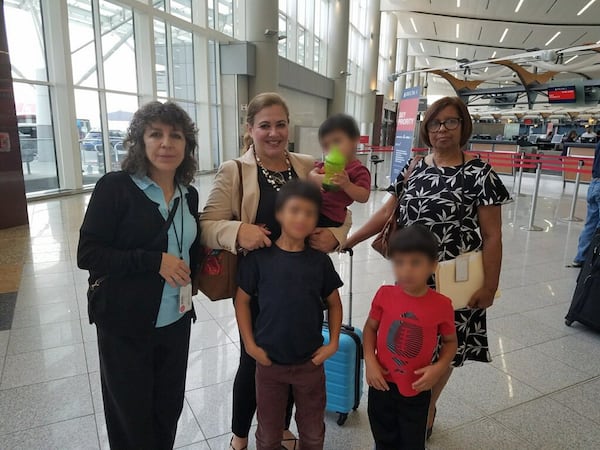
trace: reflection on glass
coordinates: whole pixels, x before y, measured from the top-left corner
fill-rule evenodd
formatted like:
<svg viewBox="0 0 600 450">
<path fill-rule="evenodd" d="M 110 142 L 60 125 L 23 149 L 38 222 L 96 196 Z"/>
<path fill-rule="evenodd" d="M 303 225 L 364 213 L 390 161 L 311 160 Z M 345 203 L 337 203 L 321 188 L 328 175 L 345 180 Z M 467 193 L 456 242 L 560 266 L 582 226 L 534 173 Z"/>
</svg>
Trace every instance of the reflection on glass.
<svg viewBox="0 0 600 450">
<path fill-rule="evenodd" d="M 14 83 L 14 91 L 18 125 L 18 129 L 26 191 L 28 193 L 55 189 L 59 187 L 58 180 L 55 149 L 49 91 L 47 86 L 19 83 Z"/>
<path fill-rule="evenodd" d="M 298 47 L 297 60 L 298 64 L 303 65 L 305 64 L 305 35 L 306 33 L 304 28 L 300 27 L 298 29 Z"/>
<path fill-rule="evenodd" d="M 24 79 L 46 81 L 47 77 L 44 39 L 40 8 L 40 2 L 35 0 L 25 2 L 14 0 L 4 0 L 4 6 L 5 22 L 12 69 L 12 76 L 17 79 Z"/>
<path fill-rule="evenodd" d="M 314 41 L 313 62 L 313 70 L 317 72 L 319 72 L 320 62 L 320 40 L 316 37 Z"/>
<path fill-rule="evenodd" d="M 208 0 L 208 22 L 210 27 L 233 37 L 233 0 Z"/>
<path fill-rule="evenodd" d="M 192 0 L 170 0 L 170 13 L 178 17 L 182 18 L 186 20 L 191 21 L 192 17 Z"/>
<path fill-rule="evenodd" d="M 138 108 L 138 97 L 135 95 L 127 95 L 106 93 L 107 114 L 109 131 L 108 139 L 110 147 L 109 151 L 110 163 L 109 171 L 120 170 L 122 161 L 127 153 L 123 145 L 123 141 L 130 121 Z"/>
<path fill-rule="evenodd" d="M 68 4 L 69 30 L 73 77 L 74 84 L 78 86 L 94 87 L 98 87 L 96 64 L 96 53 L 94 32 L 92 14 L 91 0 L 70 0 Z"/>
<path fill-rule="evenodd" d="M 168 95 L 169 86 L 168 69 L 167 64 L 168 64 L 165 23 L 156 19 L 154 22 L 154 33 L 156 62 L 155 69 L 156 74 L 157 94 L 159 97 Z"/>
<path fill-rule="evenodd" d="M 279 16 L 279 23 L 278 27 L 280 36 L 285 34 L 286 39 L 280 39 L 278 42 L 278 54 L 283 57 L 287 57 L 287 39 L 288 32 L 286 29 L 286 16 L 280 13 Z"/>
<path fill-rule="evenodd" d="M 76 112 L 78 119 L 79 144 L 81 157 L 83 180 L 84 185 L 94 184 L 105 172 L 105 166 L 103 152 L 103 136 L 100 118 L 99 99 L 97 91 L 75 89 L 74 92 Z"/>
<path fill-rule="evenodd" d="M 105 88 L 128 92 L 137 92 L 137 87 L 135 50 L 133 16 L 131 9 L 118 6 L 107 1 L 100 0 L 100 18 L 102 37 L 102 47 L 104 67 Z"/>
<path fill-rule="evenodd" d="M 171 27 L 172 47 L 173 81 L 173 90 L 172 97 L 179 99 L 195 100 L 194 77 L 194 69 L 193 46 L 192 33 L 179 29 L 175 27 Z"/>
</svg>

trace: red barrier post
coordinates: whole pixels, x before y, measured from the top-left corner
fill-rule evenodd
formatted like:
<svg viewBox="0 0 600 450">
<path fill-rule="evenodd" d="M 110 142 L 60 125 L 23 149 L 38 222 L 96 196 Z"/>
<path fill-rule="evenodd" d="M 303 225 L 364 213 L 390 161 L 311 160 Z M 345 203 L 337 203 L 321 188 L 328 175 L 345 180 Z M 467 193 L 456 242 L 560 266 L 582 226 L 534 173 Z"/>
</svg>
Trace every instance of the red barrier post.
<svg viewBox="0 0 600 450">
<path fill-rule="evenodd" d="M 514 186 L 513 190 L 513 194 L 518 197 L 522 196 L 521 191 L 522 180 L 523 172 L 523 167 L 525 160 L 525 151 L 522 150 L 518 153 L 520 153 L 519 162 L 519 167 L 516 186 Z"/>
</svg>

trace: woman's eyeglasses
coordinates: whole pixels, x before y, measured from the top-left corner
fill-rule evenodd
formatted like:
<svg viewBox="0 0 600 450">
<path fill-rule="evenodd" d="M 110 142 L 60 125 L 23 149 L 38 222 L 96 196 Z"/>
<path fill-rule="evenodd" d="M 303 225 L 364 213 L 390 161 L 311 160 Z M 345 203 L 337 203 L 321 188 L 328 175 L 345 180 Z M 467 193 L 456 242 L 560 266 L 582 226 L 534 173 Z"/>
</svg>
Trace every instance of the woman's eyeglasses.
<svg viewBox="0 0 600 450">
<path fill-rule="evenodd" d="M 451 131 L 457 129 L 463 119 L 457 118 L 451 118 L 444 121 L 432 120 L 427 123 L 427 130 L 430 132 L 440 132 L 442 124 L 446 130 Z"/>
</svg>

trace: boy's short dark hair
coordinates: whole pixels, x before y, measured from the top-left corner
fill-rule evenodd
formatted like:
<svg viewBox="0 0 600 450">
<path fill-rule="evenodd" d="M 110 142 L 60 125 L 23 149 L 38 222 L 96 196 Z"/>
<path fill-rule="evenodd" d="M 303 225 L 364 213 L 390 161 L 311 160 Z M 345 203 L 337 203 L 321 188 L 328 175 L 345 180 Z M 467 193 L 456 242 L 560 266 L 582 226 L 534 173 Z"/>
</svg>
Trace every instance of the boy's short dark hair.
<svg viewBox="0 0 600 450">
<path fill-rule="evenodd" d="M 319 140 L 323 139 L 323 137 L 335 131 L 340 131 L 346 134 L 350 139 L 358 139 L 360 136 L 360 131 L 357 123 L 355 119 L 349 115 L 340 113 L 331 116 L 324 121 L 319 128 L 318 135 Z"/>
<path fill-rule="evenodd" d="M 319 188 L 313 184 L 309 182 L 296 179 L 289 181 L 283 185 L 277 195 L 275 203 L 275 210 L 276 212 L 282 209 L 290 198 L 300 198 L 313 202 L 319 211 L 322 203 L 322 197 Z"/>
<path fill-rule="evenodd" d="M 392 258 L 395 254 L 410 253 L 421 253 L 426 255 L 432 260 L 437 261 L 439 249 L 437 239 L 433 233 L 427 228 L 421 225 L 413 225 L 396 231 L 391 237 L 389 247 L 389 254 Z"/>
</svg>

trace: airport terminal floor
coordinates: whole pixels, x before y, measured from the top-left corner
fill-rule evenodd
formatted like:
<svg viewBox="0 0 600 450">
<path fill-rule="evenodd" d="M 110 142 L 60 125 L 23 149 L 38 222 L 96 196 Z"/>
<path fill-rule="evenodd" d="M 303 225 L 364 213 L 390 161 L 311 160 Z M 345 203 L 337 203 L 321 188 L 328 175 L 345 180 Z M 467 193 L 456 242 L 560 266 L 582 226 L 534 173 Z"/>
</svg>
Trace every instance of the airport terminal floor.
<svg viewBox="0 0 600 450">
<path fill-rule="evenodd" d="M 527 176 L 523 182 L 523 195 L 503 207 L 504 256 L 501 280 L 502 295 L 489 311 L 488 330 L 493 363 L 468 363 L 454 374 L 440 400 L 434 432 L 428 444 L 429 450 L 508 449 L 596 449 L 600 438 L 600 336 L 577 324 L 567 328 L 563 321 L 575 286 L 577 270 L 564 267 L 573 257 L 582 223 L 558 221 L 568 213 L 573 186 L 546 179 L 541 184 L 536 223 L 544 227 L 544 232 L 527 232 L 518 228 L 528 221 L 533 180 Z M 0 264 L 7 268 L 0 275 L 1 293 L 18 289 L 12 319 L 0 324 L 0 448 L 6 449 L 108 449 L 102 406 L 95 328 L 86 319 L 86 273 L 77 269 L 75 259 L 78 232 L 90 193 L 29 203 L 30 226 L 0 232 L 3 249 Z M 239 340 L 231 301 L 211 302 L 199 296 L 194 299 L 198 320 L 192 327 L 185 402 L 175 446 L 190 450 L 227 449 L 230 437 L 232 381 L 238 364 Z M 353 324 L 363 325 L 373 294 L 381 284 L 391 282 L 388 264 L 365 243 L 356 248 Z M 343 428 L 338 426 L 333 415 L 327 414 L 326 450 L 369 450 L 373 448 L 364 395 L 359 410 L 351 414 Z M 377 191 L 366 205 L 353 205 L 354 225 L 359 226 L 379 207 L 387 194 Z M 196 181 L 203 204 L 214 176 L 202 175 Z M 344 281 L 349 280 L 347 255 L 332 256 Z M 585 203 L 581 200 L 576 211 L 578 216 L 585 214 Z M 2 304 L 10 309 L 10 299 L 4 298 Z M 512 188 L 512 179 L 504 178 L 507 187 Z M 343 288 L 345 305 L 348 292 Z M 252 437 L 249 448 L 255 448 Z"/>
</svg>

